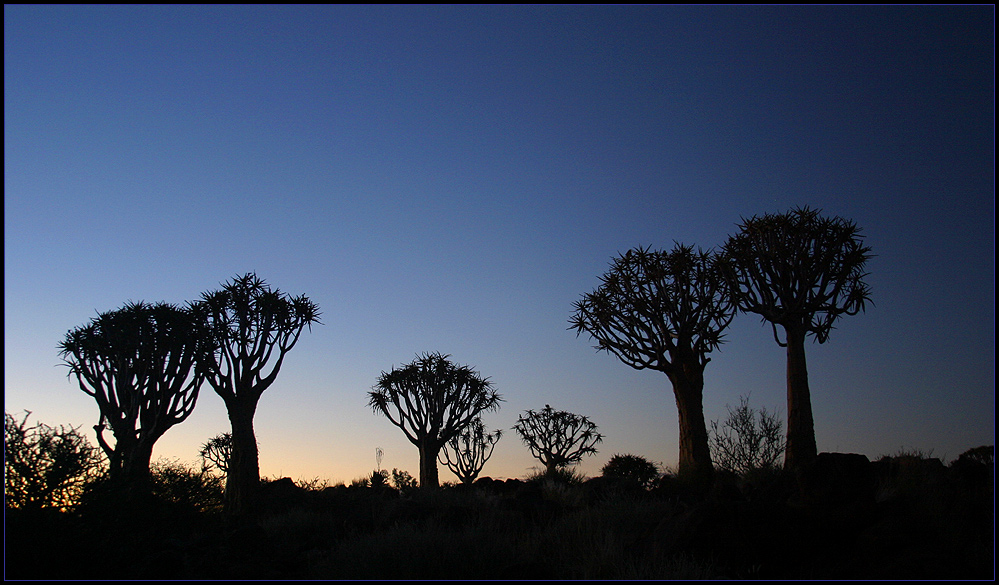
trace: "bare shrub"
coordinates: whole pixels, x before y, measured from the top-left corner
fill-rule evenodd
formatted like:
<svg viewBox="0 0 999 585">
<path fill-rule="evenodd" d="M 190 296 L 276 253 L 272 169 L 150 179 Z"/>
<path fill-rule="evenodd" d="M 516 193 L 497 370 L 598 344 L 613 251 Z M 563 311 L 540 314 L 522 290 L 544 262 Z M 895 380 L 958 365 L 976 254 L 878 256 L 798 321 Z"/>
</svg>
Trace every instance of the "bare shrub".
<svg viewBox="0 0 999 585">
<path fill-rule="evenodd" d="M 710 427 L 712 455 L 715 465 L 721 469 L 742 475 L 759 470 L 773 470 L 777 468 L 777 461 L 783 453 L 786 445 L 782 432 L 782 424 L 776 412 L 768 412 L 765 407 L 758 412 L 748 406 L 749 397 L 740 397 L 740 405 L 736 409 L 728 408 L 729 414 L 724 423 L 712 421 Z"/>
</svg>

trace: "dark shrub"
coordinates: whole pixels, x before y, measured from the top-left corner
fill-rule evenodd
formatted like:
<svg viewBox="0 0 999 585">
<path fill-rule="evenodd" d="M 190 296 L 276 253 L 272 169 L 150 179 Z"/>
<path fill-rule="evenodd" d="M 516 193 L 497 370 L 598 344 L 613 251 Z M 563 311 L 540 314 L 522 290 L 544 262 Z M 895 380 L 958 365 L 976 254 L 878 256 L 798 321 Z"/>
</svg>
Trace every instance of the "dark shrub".
<svg viewBox="0 0 999 585">
<path fill-rule="evenodd" d="M 648 489 L 652 487 L 660 475 L 660 468 L 655 464 L 642 457 L 628 454 L 615 454 L 601 470 L 602 476 L 623 480 L 629 483 L 633 483 L 643 488 Z"/>
<path fill-rule="evenodd" d="M 97 478 L 103 470 L 101 453 L 75 428 L 63 426 L 53 428 L 40 422 L 28 427 L 27 420 L 31 413 L 26 411 L 25 416 L 20 420 L 5 412 L 5 508 L 52 508 L 69 509 L 75 505 L 85 484 Z"/>
</svg>

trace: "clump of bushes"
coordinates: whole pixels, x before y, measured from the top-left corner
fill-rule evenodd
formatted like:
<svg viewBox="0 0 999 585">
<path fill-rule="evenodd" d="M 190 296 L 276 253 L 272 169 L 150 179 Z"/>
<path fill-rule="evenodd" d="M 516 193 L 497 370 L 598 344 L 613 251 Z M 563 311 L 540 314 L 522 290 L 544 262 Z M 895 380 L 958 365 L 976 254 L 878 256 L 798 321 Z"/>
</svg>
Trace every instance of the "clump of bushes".
<svg viewBox="0 0 999 585">
<path fill-rule="evenodd" d="M 105 465 L 105 460 L 102 452 L 90 444 L 77 428 L 65 426 L 53 427 L 40 422 L 29 426 L 30 411 L 25 411 L 24 417 L 20 419 L 5 412 L 5 508 L 52 508 L 65 510 L 73 508 L 85 486 L 102 475 Z"/>
</svg>

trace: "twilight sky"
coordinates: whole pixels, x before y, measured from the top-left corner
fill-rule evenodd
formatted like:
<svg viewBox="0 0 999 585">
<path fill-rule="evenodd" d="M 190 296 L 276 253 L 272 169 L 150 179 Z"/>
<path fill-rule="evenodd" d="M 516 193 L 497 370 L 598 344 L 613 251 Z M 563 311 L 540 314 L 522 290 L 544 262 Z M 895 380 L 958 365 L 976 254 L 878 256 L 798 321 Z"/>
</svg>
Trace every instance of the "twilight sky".
<svg viewBox="0 0 999 585">
<path fill-rule="evenodd" d="M 259 404 L 255 420 L 263 476 L 350 481 L 374 470 L 376 447 L 385 451 L 381 467 L 418 473 L 418 453 L 399 429 L 367 407 L 367 393 L 380 373 L 429 351 L 442 352 L 492 379 L 505 402 L 484 424 L 507 431 L 482 475 L 523 478 L 539 464 L 510 428 L 524 410 L 551 407 L 589 416 L 606 438 L 578 469 L 592 477 L 617 452 L 675 466 L 678 454 L 676 406 L 665 374 L 633 370 L 568 329 L 573 302 L 596 287 L 614 255 L 640 245 L 671 249 L 674 242 L 719 247 L 743 217 L 807 206 L 856 221 L 876 255 L 869 264 L 873 303 L 863 315 L 841 318 L 828 343 L 806 345 L 818 450 L 882 455 L 913 448 L 950 461 L 969 448 L 995 442 L 995 357 L 994 6 L 4 6 L 4 133 L 5 411 L 52 425 L 79 425 L 93 444 L 98 405 L 67 378 L 56 347 L 68 331 L 132 300 L 184 302 L 251 270 L 284 293 L 305 294 L 320 306 L 323 324 L 304 334 Z M 705 371 L 704 418 L 718 421 L 747 394 L 753 407 L 785 412 L 784 353 L 756 316 L 741 315 Z M 193 415 L 160 438 L 153 455 L 194 463 L 201 443 L 230 429 L 222 400 L 205 384 Z"/>
</svg>

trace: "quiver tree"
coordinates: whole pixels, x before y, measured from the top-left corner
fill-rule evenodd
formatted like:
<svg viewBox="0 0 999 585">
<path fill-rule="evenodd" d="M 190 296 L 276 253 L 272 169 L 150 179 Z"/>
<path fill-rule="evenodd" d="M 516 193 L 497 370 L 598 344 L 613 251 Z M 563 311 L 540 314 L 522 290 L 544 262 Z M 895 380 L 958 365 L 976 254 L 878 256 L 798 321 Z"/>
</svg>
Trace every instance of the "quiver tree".
<svg viewBox="0 0 999 585">
<path fill-rule="evenodd" d="M 704 489 L 709 485 L 713 471 L 703 410 L 704 369 L 710 359 L 707 355 L 722 343 L 724 329 L 729 325 L 735 313 L 727 283 L 717 271 L 715 254 L 677 243 L 671 252 L 656 251 L 645 248 L 632 249 L 613 260 L 610 270 L 601 277 L 601 285 L 574 304 L 575 313 L 570 322 L 578 335 L 584 331 L 597 341 L 596 349 L 612 353 L 631 368 L 655 370 L 664 373 L 671 382 L 679 416 L 679 474 L 694 481 L 694 485 Z"/>
<path fill-rule="evenodd" d="M 826 342 L 836 320 L 843 315 L 854 315 L 864 310 L 869 298 L 869 286 L 864 282 L 866 261 L 872 257 L 855 223 L 838 217 L 828 218 L 820 216 L 820 211 L 804 207 L 782 214 L 766 214 L 741 221 L 738 233 L 729 238 L 722 248 L 722 266 L 740 311 L 759 314 L 771 326 L 776 343 L 787 350 L 787 437 L 784 466 L 789 470 L 811 462 L 817 455 L 804 346 L 805 337 L 811 334 L 818 343 Z M 780 339 L 778 327 L 784 330 L 784 341 Z"/>
<path fill-rule="evenodd" d="M 223 474 L 227 474 L 231 458 L 232 444 L 232 437 L 231 433 L 223 433 L 210 439 L 203 444 L 199 453 L 202 460 L 202 469 L 207 470 L 213 468 L 217 469 Z"/>
<path fill-rule="evenodd" d="M 228 513 L 236 515 L 248 511 L 259 484 L 259 457 L 253 422 L 256 408 L 261 395 L 275 380 L 287 354 L 296 344 L 304 328 L 320 322 L 318 306 L 304 295 L 292 297 L 270 287 L 252 272 L 224 284 L 221 290 L 204 293 L 195 308 L 208 327 L 217 348 L 205 361 L 205 370 L 208 382 L 225 403 L 231 425 L 231 449 L 225 489 L 225 508 Z"/>
<path fill-rule="evenodd" d="M 420 461 L 419 485 L 428 488 L 440 487 L 437 460 L 440 450 L 484 412 L 498 409 L 501 398 L 490 381 L 467 366 L 453 364 L 448 360 L 449 356 L 436 353 L 428 353 L 417 357 L 414 362 L 381 374 L 372 390 L 368 394 L 370 407 L 377 413 L 381 413 L 404 432 L 408 440 L 418 448 Z"/>
<path fill-rule="evenodd" d="M 554 410 L 547 404 L 541 411 L 528 410 L 520 416 L 513 428 L 528 447 L 533 456 L 545 466 L 545 474 L 551 476 L 566 466 L 580 462 L 583 456 L 596 454 L 595 445 L 601 441 L 603 437 L 597 430 L 597 426 L 586 417 L 563 411 Z"/>
<path fill-rule="evenodd" d="M 438 458 L 440 463 L 444 465 L 457 476 L 462 483 L 472 483 L 478 476 L 502 435 L 501 430 L 498 429 L 491 433 L 487 433 L 480 417 L 476 418 L 462 431 L 451 438 L 451 440 L 444 444 Z"/>
<path fill-rule="evenodd" d="M 60 346 L 60 353 L 82 391 L 95 398 L 100 411 L 99 423 L 95 427 L 98 443 L 109 459 L 109 478 L 116 485 L 147 491 L 150 473 L 150 461 L 154 444 L 169 428 L 182 422 L 193 412 L 204 376 L 200 364 L 212 350 L 211 341 L 202 324 L 189 308 L 182 308 L 166 303 L 132 302 L 118 310 L 101 313 L 87 325 L 69 331 Z M 113 447 L 103 435 L 109 426 L 114 439 Z"/>
</svg>

